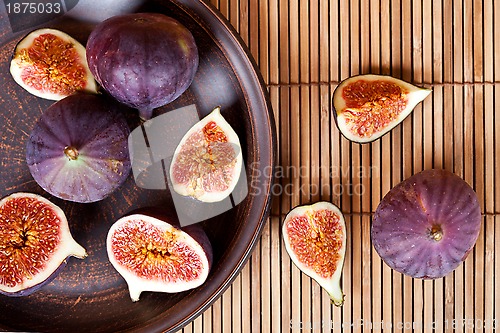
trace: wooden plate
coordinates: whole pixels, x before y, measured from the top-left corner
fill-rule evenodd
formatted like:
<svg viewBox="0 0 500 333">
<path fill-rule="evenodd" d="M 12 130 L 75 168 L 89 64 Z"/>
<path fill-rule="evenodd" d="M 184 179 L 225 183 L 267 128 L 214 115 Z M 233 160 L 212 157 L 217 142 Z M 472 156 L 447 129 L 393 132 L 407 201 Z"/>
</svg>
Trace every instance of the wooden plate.
<svg viewBox="0 0 500 333">
<path fill-rule="evenodd" d="M 0 296 L 0 329 L 11 331 L 73 331 L 106 332 L 123 330 L 146 331 L 175 331 L 191 321 L 219 297 L 236 276 L 249 256 L 269 213 L 270 195 L 276 148 L 276 135 L 270 102 L 261 77 L 248 51 L 235 31 L 213 7 L 203 2 L 189 0 L 151 1 L 135 11 L 159 12 L 176 18 L 192 31 L 200 50 L 200 66 L 191 88 L 174 102 L 157 110 L 157 115 L 195 102 L 201 117 L 209 113 L 214 106 L 221 105 L 223 114 L 236 131 L 241 141 L 246 170 L 249 193 L 243 202 L 225 213 L 202 223 L 212 243 L 214 251 L 214 264 L 207 281 L 200 288 L 177 294 L 143 292 L 139 302 L 132 303 L 125 282 L 109 263 L 105 248 L 105 237 L 111 224 L 128 211 L 145 206 L 171 206 L 171 197 L 168 190 L 149 190 L 138 188 L 131 175 L 120 189 L 101 202 L 89 204 L 77 204 L 54 198 L 40 188 L 32 178 L 25 162 L 25 145 L 34 123 L 51 102 L 30 95 L 15 83 L 9 73 L 10 58 L 15 45 L 28 30 L 13 35 L 2 17 L 0 37 L 4 40 L 0 53 L 0 81 L 2 89 L 0 95 L 0 191 L 2 196 L 19 191 L 27 191 L 41 194 L 61 207 L 68 216 L 73 237 L 88 250 L 89 257 L 82 261 L 72 258 L 57 278 L 32 295 L 18 298 Z M 68 17 L 63 17 L 42 26 L 61 29 L 84 43 L 94 25 Z"/>
</svg>

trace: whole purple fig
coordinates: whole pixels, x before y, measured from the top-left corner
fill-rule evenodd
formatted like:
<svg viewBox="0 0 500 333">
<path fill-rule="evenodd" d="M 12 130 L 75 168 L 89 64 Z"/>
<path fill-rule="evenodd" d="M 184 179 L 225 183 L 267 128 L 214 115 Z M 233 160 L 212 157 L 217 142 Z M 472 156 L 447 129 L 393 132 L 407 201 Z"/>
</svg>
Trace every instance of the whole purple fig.
<svg viewBox="0 0 500 333">
<path fill-rule="evenodd" d="M 477 197 L 472 188 L 461 178 L 448 171 L 433 169 L 416 174 L 397 185 L 384 197 L 378 206 L 374 215 L 371 233 L 372 241 L 375 249 L 386 264 L 397 271 L 415 278 L 432 279 L 444 277 L 458 267 L 465 259 L 474 246 L 480 232 L 481 220 L 481 212 Z"/>
<path fill-rule="evenodd" d="M 117 100 L 131 107 L 139 109 L 140 115 L 143 119 L 150 119 L 154 109 L 175 100 L 189 87 L 193 80 L 199 64 L 198 51 L 193 35 L 187 28 L 176 20 L 161 14 L 151 13 L 137 13 L 116 16 L 108 19 L 97 25 L 90 35 L 86 46 L 89 68 L 99 84 Z"/>
<path fill-rule="evenodd" d="M 131 169 L 128 146 L 128 136 L 130 132 L 124 115 L 117 110 L 114 103 L 94 94 L 82 94 L 78 93 L 67 97 L 51 105 L 41 116 L 35 125 L 27 142 L 26 159 L 30 171 L 34 179 L 41 187 L 54 196 L 71 201 L 85 203 L 98 201 L 105 198 L 119 187 L 126 179 Z"/>
</svg>

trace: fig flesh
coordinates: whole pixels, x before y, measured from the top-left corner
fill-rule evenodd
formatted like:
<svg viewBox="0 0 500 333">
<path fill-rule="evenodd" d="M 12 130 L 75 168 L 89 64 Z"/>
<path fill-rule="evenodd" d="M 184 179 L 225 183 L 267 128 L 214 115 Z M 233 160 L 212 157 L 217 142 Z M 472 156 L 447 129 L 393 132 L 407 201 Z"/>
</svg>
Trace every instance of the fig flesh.
<svg viewBox="0 0 500 333">
<path fill-rule="evenodd" d="M 217 202 L 226 199 L 234 189 L 240 177 L 243 160 L 239 138 L 230 125 L 220 113 L 220 108 L 216 107 L 212 112 L 197 123 L 186 133 L 175 150 L 174 157 L 170 167 L 170 178 L 174 191 L 180 195 L 192 197 L 203 202 Z"/>
<path fill-rule="evenodd" d="M 65 214 L 60 208 L 48 200 L 36 194 L 19 192 L 10 195 L 0 200 L 0 249 L 0 293 L 10 296 L 26 296 L 36 291 L 53 279 L 65 264 L 68 257 L 72 256 L 83 259 L 87 255 L 85 249 L 74 240 L 71 234 Z"/>
<path fill-rule="evenodd" d="M 96 83 L 88 67 L 85 49 L 83 45 L 67 34 L 58 30 L 45 28 L 31 32 L 17 44 L 11 61 L 10 70 L 12 76 L 19 85 L 35 96 L 51 100 L 59 100 L 78 91 L 97 92 Z"/>
<path fill-rule="evenodd" d="M 375 249 L 384 262 L 397 271 L 415 278 L 426 279 L 435 279 L 443 277 L 455 270 L 466 258 L 468 254 L 472 249 L 479 235 L 481 223 L 481 213 L 479 203 L 476 195 L 472 188 L 462 179 L 456 175 L 446 170 L 431 169 L 423 171 L 410 177 L 397 185 L 386 194 L 378 206 L 373 218 L 371 234 L 373 244 Z"/>
<path fill-rule="evenodd" d="M 169 103 L 177 98 L 189 87 L 193 80 L 199 64 L 198 51 L 193 35 L 187 28 L 177 21 L 165 15 L 153 13 L 136 13 L 116 16 L 110 18 L 97 25 L 90 35 L 87 44 L 87 54 L 90 70 L 103 88 L 119 101 L 131 107 L 139 109 L 140 116 L 147 121 L 152 117 L 153 109 Z"/>
<path fill-rule="evenodd" d="M 376 140 L 388 132 L 400 123 L 412 112 L 416 105 L 422 101 L 430 94 L 431 90 L 418 87 L 404 81 L 385 75 L 369 75 L 354 76 L 342 81 L 334 91 L 332 105 L 337 126 L 339 130 L 347 139 L 359 143 L 366 143 Z"/>
<path fill-rule="evenodd" d="M 102 200 L 118 188 L 126 179 L 131 169 L 128 146 L 128 136 L 130 131 L 124 116 L 111 102 L 98 95 L 88 94 L 73 94 L 53 104 L 44 112 L 35 125 L 31 133 L 27 144 L 26 159 L 30 171 L 33 177 L 40 186 L 54 196 L 71 201 L 85 203 Z"/>
<path fill-rule="evenodd" d="M 136 213 L 121 218 L 112 225 L 107 236 L 107 251 L 110 262 L 127 283 L 132 301 L 138 301 L 141 293 L 145 291 L 172 293 L 184 291 L 195 288 L 203 284 L 207 278 L 212 262 L 212 250 L 210 241 L 201 227 L 195 224 L 181 229 L 175 220 L 162 217 L 162 219 L 141 213 Z"/>
<path fill-rule="evenodd" d="M 312 205 L 298 206 L 290 211 L 283 222 L 282 231 L 285 247 L 292 261 L 301 271 L 315 280 L 329 295 L 333 304 L 340 307 L 343 303 L 344 297 L 340 282 L 346 247 L 346 233 L 344 217 L 338 207 L 328 202 L 318 202 Z"/>
</svg>

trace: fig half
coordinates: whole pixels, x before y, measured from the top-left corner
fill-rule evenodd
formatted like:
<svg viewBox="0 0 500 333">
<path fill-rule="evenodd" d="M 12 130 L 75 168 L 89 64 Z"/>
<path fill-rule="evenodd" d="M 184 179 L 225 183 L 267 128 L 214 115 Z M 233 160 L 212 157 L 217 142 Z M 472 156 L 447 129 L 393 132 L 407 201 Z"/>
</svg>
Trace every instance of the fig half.
<svg viewBox="0 0 500 333">
<path fill-rule="evenodd" d="M 188 196 L 203 202 L 217 202 L 227 198 L 234 189 L 240 177 L 243 160 L 239 138 L 230 125 L 223 117 L 220 112 L 220 107 L 217 107 L 208 115 L 193 126 L 184 136 L 177 147 L 170 168 L 170 178 L 174 191 L 183 196 Z"/>
<path fill-rule="evenodd" d="M 51 105 L 40 117 L 34 127 L 27 142 L 26 159 L 30 172 L 37 183 L 50 194 L 65 200 L 84 203 L 99 201 L 105 198 L 118 188 L 126 179 L 131 169 L 128 146 L 128 137 L 130 130 L 123 114 L 108 100 L 99 95 L 78 93 L 67 97 Z"/>
<path fill-rule="evenodd" d="M 181 229 L 174 219 L 153 214 L 135 213 L 128 216 L 123 217 L 114 223 L 108 232 L 107 241 L 107 251 L 110 262 L 127 283 L 132 301 L 138 301 L 141 293 L 145 291 L 175 293 L 195 288 L 204 283 L 207 278 L 212 262 L 212 250 L 210 242 L 202 228 L 197 225 L 191 225 Z"/>
<path fill-rule="evenodd" d="M 26 296 L 36 291 L 41 287 L 52 280 L 66 263 L 67 257 L 72 256 L 84 259 L 87 255 L 85 249 L 76 242 L 72 237 L 65 214 L 60 208 L 48 200 L 36 194 L 19 192 L 0 199 L 0 293 L 10 296 Z"/>
<path fill-rule="evenodd" d="M 423 171 L 410 177 L 397 185 L 387 193 L 379 204 L 374 214 L 371 232 L 373 246 L 384 262 L 396 271 L 415 278 L 428 279 L 435 279 L 443 277 L 450 273 L 462 263 L 472 249 L 479 235 L 481 224 L 481 213 L 477 196 L 471 187 L 460 177 L 446 170 L 433 169 Z"/>
<path fill-rule="evenodd" d="M 328 202 L 318 202 L 312 205 L 299 206 L 291 210 L 286 216 L 282 227 L 282 231 L 285 247 L 293 263 L 304 273 L 317 281 L 322 288 L 327 291 L 334 305 L 341 306 L 344 300 L 344 296 L 340 284 L 340 280 L 345 256 L 346 244 L 346 233 L 344 217 L 338 207 Z"/>
<path fill-rule="evenodd" d="M 78 91 L 97 92 L 97 85 L 88 67 L 85 49 L 83 45 L 67 34 L 59 30 L 44 28 L 32 32 L 27 35 L 16 45 L 10 67 L 11 75 L 18 84 L 32 94 L 39 97 L 51 100 L 59 100 Z"/>
<path fill-rule="evenodd" d="M 400 123 L 412 112 L 416 105 L 422 101 L 430 94 L 431 90 L 418 87 L 396 78 L 384 75 L 375 75 L 370 74 L 351 77 L 341 82 L 335 90 L 332 99 L 333 111 L 338 129 L 347 139 L 359 143 L 366 143 L 376 140 L 388 132 Z"/>
</svg>

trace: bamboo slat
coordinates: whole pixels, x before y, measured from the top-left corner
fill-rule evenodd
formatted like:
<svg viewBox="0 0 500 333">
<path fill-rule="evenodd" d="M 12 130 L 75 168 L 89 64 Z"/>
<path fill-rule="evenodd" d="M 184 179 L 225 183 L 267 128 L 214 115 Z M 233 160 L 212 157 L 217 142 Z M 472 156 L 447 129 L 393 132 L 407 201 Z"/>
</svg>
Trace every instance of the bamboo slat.
<svg viewBox="0 0 500 333">
<path fill-rule="evenodd" d="M 278 166 L 271 215 L 252 256 L 232 285 L 217 302 L 181 332 L 187 332 L 492 332 L 500 323 L 500 274 L 500 215 L 500 155 L 495 154 L 500 146 L 500 119 L 495 110 L 500 98 L 500 57 L 494 56 L 500 53 L 500 4 L 492 0 L 348 0 L 210 0 L 238 31 L 255 59 L 267 85 L 276 120 L 278 143 Z M 475 190 L 480 201 L 483 223 L 477 244 L 465 262 L 447 277 L 433 281 L 416 280 L 393 271 L 383 263 L 371 244 L 370 231 L 372 214 L 383 196 L 396 184 L 415 173 L 428 168 L 445 168 L 464 178 Z M 340 81 L 350 76 L 365 73 L 388 74 L 433 90 L 432 94 L 401 124 L 380 140 L 364 145 L 349 142 L 337 130 L 331 109 L 331 95 Z M 293 206 L 327 199 L 340 206 L 346 216 L 348 243 L 342 283 L 346 297 L 344 306 L 336 309 L 316 282 L 303 274 L 292 264 L 281 240 L 281 221 Z"/>
</svg>

